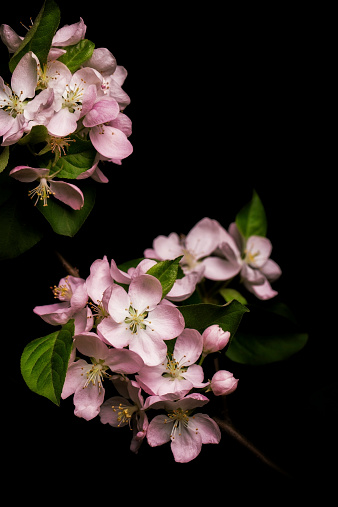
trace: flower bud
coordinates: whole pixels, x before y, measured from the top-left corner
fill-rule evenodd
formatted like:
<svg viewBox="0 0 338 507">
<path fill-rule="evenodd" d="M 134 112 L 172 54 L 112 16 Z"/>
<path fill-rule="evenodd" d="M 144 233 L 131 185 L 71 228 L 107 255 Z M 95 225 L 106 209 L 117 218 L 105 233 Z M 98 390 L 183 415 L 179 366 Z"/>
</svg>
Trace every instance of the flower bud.
<svg viewBox="0 0 338 507">
<path fill-rule="evenodd" d="M 215 373 L 210 382 L 210 388 L 216 396 L 225 395 L 232 393 L 237 387 L 238 379 L 234 378 L 232 373 L 225 370 L 220 370 Z"/>
<path fill-rule="evenodd" d="M 223 331 L 221 327 L 217 325 L 211 325 L 204 331 L 202 335 L 203 341 L 203 356 L 220 350 L 224 348 L 227 344 L 230 338 L 230 331 Z"/>
</svg>

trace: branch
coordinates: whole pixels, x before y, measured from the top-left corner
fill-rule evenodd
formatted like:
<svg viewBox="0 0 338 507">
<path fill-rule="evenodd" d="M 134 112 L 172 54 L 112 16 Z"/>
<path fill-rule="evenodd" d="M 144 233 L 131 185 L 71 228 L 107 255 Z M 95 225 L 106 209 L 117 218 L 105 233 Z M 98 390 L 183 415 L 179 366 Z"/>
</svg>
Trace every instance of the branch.
<svg viewBox="0 0 338 507">
<path fill-rule="evenodd" d="M 214 421 L 218 424 L 221 430 L 225 431 L 229 435 L 237 440 L 241 444 L 253 453 L 260 460 L 271 468 L 284 475 L 290 477 L 289 473 L 285 471 L 279 467 L 272 461 L 266 456 L 245 437 L 234 427 L 230 421 L 221 419 L 217 417 L 213 417 Z"/>
<path fill-rule="evenodd" d="M 76 277 L 80 277 L 79 273 L 79 269 L 74 267 L 57 251 L 55 251 L 56 256 L 57 256 L 60 261 L 62 265 L 65 269 L 69 275 Z"/>
</svg>

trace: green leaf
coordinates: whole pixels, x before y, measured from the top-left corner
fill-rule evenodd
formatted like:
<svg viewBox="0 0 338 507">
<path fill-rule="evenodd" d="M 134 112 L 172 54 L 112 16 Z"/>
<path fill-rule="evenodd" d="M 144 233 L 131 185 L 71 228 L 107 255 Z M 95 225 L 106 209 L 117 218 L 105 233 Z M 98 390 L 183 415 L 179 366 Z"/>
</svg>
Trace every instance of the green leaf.
<svg viewBox="0 0 338 507">
<path fill-rule="evenodd" d="M 36 207 L 44 216 L 50 224 L 55 233 L 62 235 L 72 237 L 77 233 L 89 215 L 94 205 L 96 192 L 95 188 L 92 184 L 83 182 L 81 187 L 84 197 L 84 206 L 79 210 L 74 210 L 60 201 L 52 197 L 48 200 L 48 206 L 43 206 L 42 201 L 39 201 Z"/>
<path fill-rule="evenodd" d="M 9 146 L 5 146 L 0 155 L 0 173 L 6 168 L 9 160 Z"/>
<path fill-rule="evenodd" d="M 238 228 L 241 233 L 246 239 L 253 235 L 256 235 L 265 237 L 267 230 L 267 221 L 265 211 L 262 203 L 258 195 L 254 189 L 253 194 L 251 201 L 242 208 L 237 215 L 235 220 Z"/>
<path fill-rule="evenodd" d="M 29 143 L 32 144 L 37 144 L 45 141 L 48 137 L 49 136 L 47 128 L 43 125 L 35 125 L 28 134 L 24 136 L 20 139 L 18 140 L 18 144 L 23 145 L 25 145 Z"/>
<path fill-rule="evenodd" d="M 46 0 L 33 24 L 18 49 L 12 57 L 9 63 L 9 68 L 12 73 L 23 56 L 30 51 L 34 52 L 38 58 L 41 65 L 46 64 L 48 55 L 52 42 L 52 40 L 59 25 L 60 19 L 60 10 L 54 0 Z"/>
<path fill-rule="evenodd" d="M 59 158 L 52 172 L 59 170 L 57 177 L 60 178 L 74 179 L 78 176 L 92 167 L 95 159 L 96 151 L 90 141 L 83 140 L 76 136 L 72 136 L 75 142 L 70 142 L 67 150 L 67 154 Z"/>
<path fill-rule="evenodd" d="M 308 337 L 307 333 L 277 333 L 269 335 L 258 334 L 260 335 L 250 334 L 246 334 L 238 332 L 226 352 L 226 356 L 238 363 L 254 365 L 261 365 L 284 360 L 301 350 L 306 344 Z"/>
<path fill-rule="evenodd" d="M 147 274 L 151 275 L 157 278 L 160 282 L 162 286 L 162 297 L 165 297 L 172 287 L 177 277 L 179 263 L 183 256 L 180 256 L 173 260 L 167 260 L 158 262 L 147 271 Z"/>
<path fill-rule="evenodd" d="M 232 340 L 244 314 L 250 310 L 234 299 L 233 301 L 225 305 L 217 305 L 205 303 L 191 305 L 181 306 L 178 307 L 185 320 L 185 326 L 188 328 L 193 328 L 202 333 L 205 329 L 211 325 L 217 324 L 225 331 L 229 331 L 231 335 L 231 340 Z"/>
<path fill-rule="evenodd" d="M 21 357 L 21 373 L 28 387 L 34 392 L 49 399 L 59 406 L 63 386 L 65 379 L 69 360 L 73 342 L 74 326 L 73 320 L 63 326 L 61 330 L 55 332 L 43 337 L 35 339 L 25 347 Z"/>
<path fill-rule="evenodd" d="M 227 357 L 236 362 L 244 364 L 259 365 L 271 363 L 286 359 L 302 349 L 305 345 L 309 336 L 299 330 L 293 314 L 289 308 L 284 303 L 268 302 L 264 306 L 252 305 L 248 305 L 250 309 L 250 317 L 243 325 L 230 345 L 226 352 Z"/>
<path fill-rule="evenodd" d="M 43 234 L 36 226 L 36 218 L 33 213 L 33 210 L 27 210 L 27 206 L 24 206 L 22 202 L 13 195 L 0 207 L 0 259 L 4 259 L 15 258 L 32 247 L 42 239 Z"/>
<path fill-rule="evenodd" d="M 80 68 L 81 65 L 92 56 L 95 47 L 94 43 L 87 39 L 83 39 L 78 43 L 74 45 L 67 47 L 67 52 L 61 56 L 58 60 L 65 64 L 69 69 L 73 73 Z"/>
<path fill-rule="evenodd" d="M 219 290 L 219 292 L 226 302 L 230 302 L 235 299 L 236 300 L 240 302 L 241 304 L 245 305 L 247 304 L 247 300 L 245 298 L 241 293 L 234 289 L 230 288 L 224 288 Z"/>
</svg>

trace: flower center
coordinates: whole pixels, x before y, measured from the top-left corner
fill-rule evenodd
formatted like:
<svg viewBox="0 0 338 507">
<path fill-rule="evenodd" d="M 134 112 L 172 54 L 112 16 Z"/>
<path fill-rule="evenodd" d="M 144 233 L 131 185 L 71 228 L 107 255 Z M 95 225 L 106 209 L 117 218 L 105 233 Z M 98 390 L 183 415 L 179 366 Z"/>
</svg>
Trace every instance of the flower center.
<svg viewBox="0 0 338 507">
<path fill-rule="evenodd" d="M 167 361 L 166 370 L 162 375 L 163 377 L 168 378 L 173 381 L 174 379 L 183 380 L 184 378 L 183 373 L 187 371 L 187 367 L 184 367 L 180 366 L 179 362 L 174 359 L 174 357 L 170 358 L 171 357 L 167 356 Z"/>
<path fill-rule="evenodd" d="M 97 299 L 97 304 L 95 304 L 91 302 L 89 302 L 89 306 L 91 307 L 92 312 L 92 316 L 96 318 L 97 319 L 96 324 L 98 324 L 105 318 L 109 316 L 109 314 L 105 308 L 104 307 L 102 301 L 98 300 Z"/>
<path fill-rule="evenodd" d="M 47 200 L 50 196 L 50 195 L 54 195 L 56 194 L 50 190 L 48 182 L 46 178 L 41 178 L 38 186 L 28 192 L 28 194 L 31 199 L 36 195 L 37 197 L 36 202 L 35 200 L 34 206 L 36 205 L 39 199 L 43 201 L 43 206 L 47 206 L 48 205 Z"/>
<path fill-rule="evenodd" d="M 144 322 L 148 315 L 147 311 L 140 313 L 135 309 L 131 306 L 130 306 L 128 312 L 129 310 L 129 314 L 130 315 L 125 318 L 124 322 L 129 325 L 129 328 L 132 333 L 136 333 L 137 334 L 139 327 L 143 330 L 147 329 L 146 328 L 146 324 Z M 147 324 L 152 322 L 148 321 Z"/>
<path fill-rule="evenodd" d="M 112 405 L 112 408 L 114 412 L 118 411 L 117 419 L 118 425 L 119 428 L 122 425 L 128 424 L 130 426 L 132 416 L 135 411 L 137 411 L 137 406 L 123 405 L 121 402 L 118 407 Z"/>
<path fill-rule="evenodd" d="M 62 107 L 64 108 L 68 108 L 69 111 L 73 113 L 77 110 L 80 111 L 82 108 L 82 98 L 84 90 L 84 88 L 82 88 L 76 84 L 75 83 L 74 89 L 70 89 L 69 85 L 66 85 L 66 89 L 63 95 L 63 102 Z"/>
<path fill-rule="evenodd" d="M 261 253 L 258 251 L 254 252 L 246 250 L 244 250 L 244 261 L 248 264 L 253 265 L 251 266 L 255 267 L 255 263 L 256 257 Z"/>
<path fill-rule="evenodd" d="M 181 261 L 181 263 L 183 271 L 190 271 L 194 269 L 198 264 L 199 263 L 193 253 L 183 248 L 182 252 L 184 256 Z"/>
<path fill-rule="evenodd" d="M 69 276 L 68 275 L 65 279 L 65 283 L 66 284 L 57 286 L 51 287 L 52 290 L 54 295 L 54 298 L 57 298 L 61 300 L 65 300 L 69 301 L 71 299 L 72 295 L 72 291 L 68 280 Z"/>
<path fill-rule="evenodd" d="M 22 114 L 24 111 L 24 104 L 20 97 L 19 97 L 13 92 L 12 91 L 12 95 L 8 96 L 8 99 L 4 99 L 0 101 L 0 107 L 15 119 L 18 114 Z M 21 94 L 23 93 L 22 91 Z"/>
<path fill-rule="evenodd" d="M 104 364 L 104 360 L 102 360 L 96 361 L 95 358 L 91 358 L 92 363 L 93 363 L 91 368 L 90 370 L 86 372 L 87 379 L 83 387 L 83 388 L 87 388 L 90 384 L 91 383 L 95 386 L 97 382 L 99 388 L 99 392 L 101 391 L 102 387 L 102 383 L 103 377 L 108 377 L 108 373 L 105 373 L 106 371 L 109 367 L 108 366 Z"/>
</svg>

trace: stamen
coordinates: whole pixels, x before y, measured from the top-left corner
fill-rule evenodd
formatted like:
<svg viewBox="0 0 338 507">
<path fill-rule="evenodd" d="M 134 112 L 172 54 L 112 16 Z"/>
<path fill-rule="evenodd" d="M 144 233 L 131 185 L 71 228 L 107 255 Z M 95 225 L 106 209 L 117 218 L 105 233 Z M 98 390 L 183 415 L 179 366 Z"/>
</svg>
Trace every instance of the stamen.
<svg viewBox="0 0 338 507">
<path fill-rule="evenodd" d="M 39 199 L 43 201 L 43 206 L 48 206 L 47 199 L 49 199 L 50 195 L 55 195 L 55 192 L 52 192 L 49 186 L 48 182 L 46 178 L 41 178 L 38 186 L 28 192 L 28 196 L 32 199 L 36 194 L 37 198 L 34 204 L 35 207 Z"/>
</svg>

